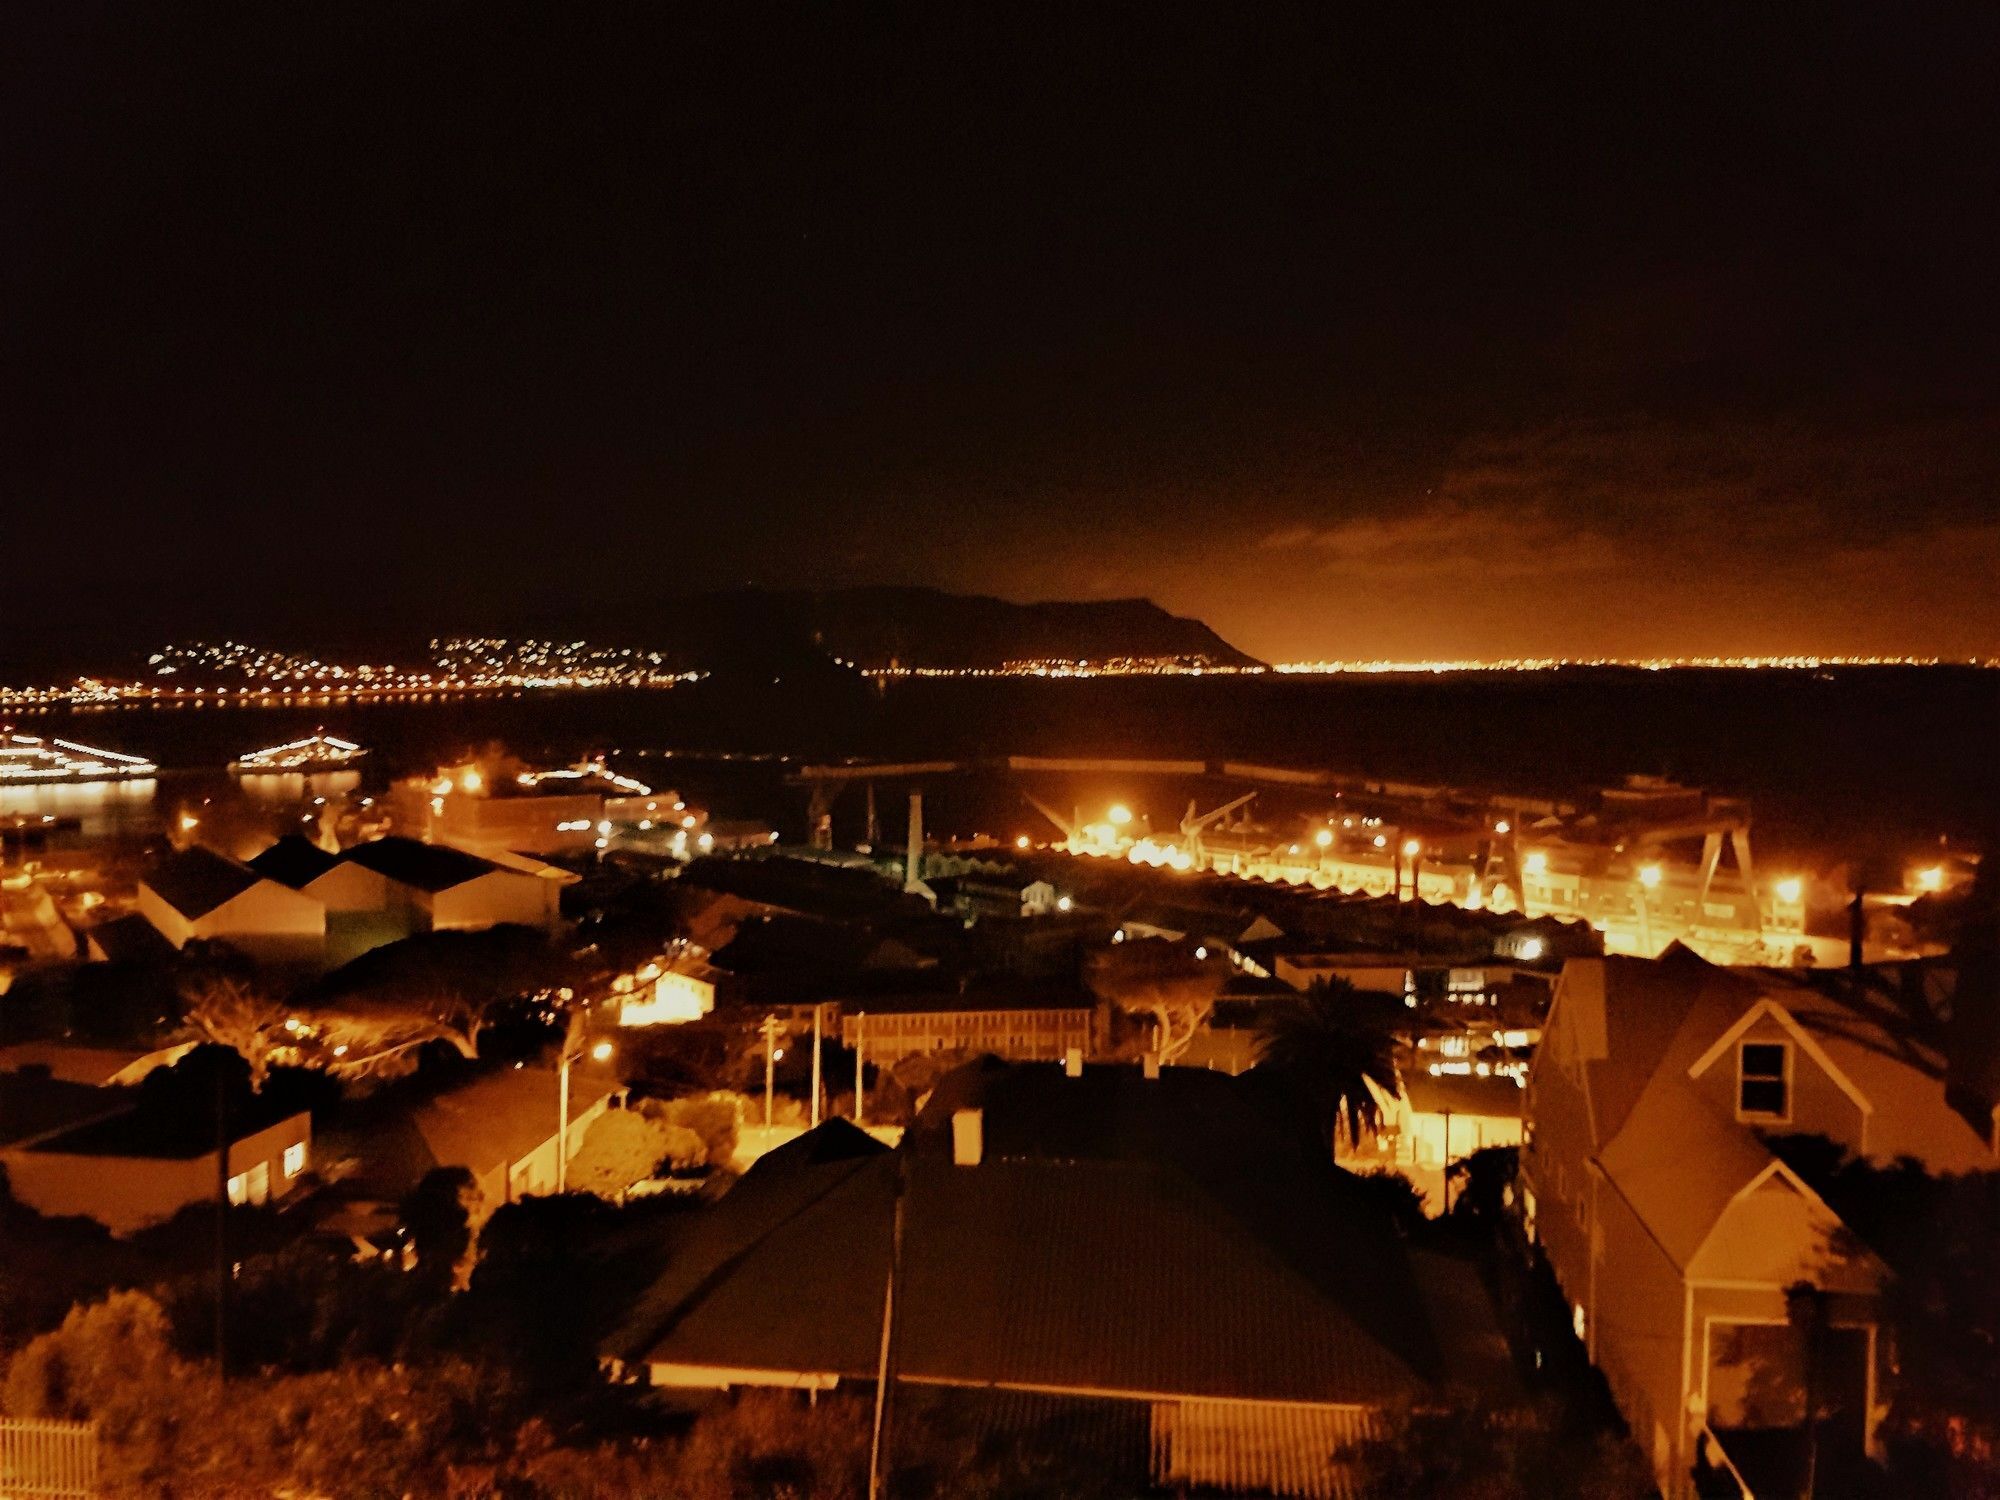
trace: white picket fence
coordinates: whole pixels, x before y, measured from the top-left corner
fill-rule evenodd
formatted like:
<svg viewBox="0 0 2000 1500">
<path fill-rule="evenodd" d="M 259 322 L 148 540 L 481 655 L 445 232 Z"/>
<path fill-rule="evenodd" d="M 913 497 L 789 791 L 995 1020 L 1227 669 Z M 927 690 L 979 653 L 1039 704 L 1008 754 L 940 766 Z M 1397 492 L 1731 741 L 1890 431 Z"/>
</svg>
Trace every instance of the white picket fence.
<svg viewBox="0 0 2000 1500">
<path fill-rule="evenodd" d="M 94 1423 L 52 1420 L 0 1418 L 0 1500 L 94 1500 L 98 1493 L 98 1433 Z"/>
</svg>

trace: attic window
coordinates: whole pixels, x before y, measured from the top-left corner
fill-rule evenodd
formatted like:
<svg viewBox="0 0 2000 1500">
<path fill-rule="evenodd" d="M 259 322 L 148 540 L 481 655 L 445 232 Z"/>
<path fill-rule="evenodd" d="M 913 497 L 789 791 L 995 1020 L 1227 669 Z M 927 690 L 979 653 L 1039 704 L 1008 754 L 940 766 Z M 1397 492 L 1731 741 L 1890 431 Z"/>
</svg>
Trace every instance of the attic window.
<svg viewBox="0 0 2000 1500">
<path fill-rule="evenodd" d="M 1789 1117 L 1790 1046 L 1786 1043 L 1746 1043 L 1739 1049 L 1738 1118 L 1748 1121 L 1787 1121 Z"/>
</svg>

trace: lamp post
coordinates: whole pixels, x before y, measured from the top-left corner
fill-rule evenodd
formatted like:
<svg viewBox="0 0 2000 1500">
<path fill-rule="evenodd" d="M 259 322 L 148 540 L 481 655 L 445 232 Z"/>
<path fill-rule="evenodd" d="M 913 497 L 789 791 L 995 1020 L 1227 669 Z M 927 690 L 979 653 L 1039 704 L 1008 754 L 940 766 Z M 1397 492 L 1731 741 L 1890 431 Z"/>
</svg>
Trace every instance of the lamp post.
<svg viewBox="0 0 2000 1500">
<path fill-rule="evenodd" d="M 587 1025 L 587 1016 L 584 1010 L 571 1011 L 558 1056 L 557 1189 L 559 1194 L 567 1191 L 570 1107 L 570 1071 L 572 1063 L 585 1055 L 584 1041 Z M 614 1051 L 611 1041 L 603 1040 L 588 1048 L 589 1054 L 595 1061 L 607 1061 Z"/>
<path fill-rule="evenodd" d="M 857 1127 L 864 1122 L 865 1101 L 864 1054 L 865 1042 L 864 1033 L 865 1013 L 857 1013 L 855 1019 L 854 1038 L 855 1060 L 855 1089 L 853 1119 Z"/>
<path fill-rule="evenodd" d="M 1647 894 L 1661 885 L 1663 877 L 1661 866 L 1656 863 L 1650 863 L 1641 867 L 1637 873 L 1637 887 L 1636 901 L 1639 924 L 1640 957 L 1653 957 L 1650 927 L 1650 914 Z"/>
<path fill-rule="evenodd" d="M 812 1054 L 810 1122 L 813 1129 L 821 1123 L 822 1071 L 822 1002 L 816 1002 L 813 1008 L 813 1050 Z"/>
<path fill-rule="evenodd" d="M 781 1027 L 775 1015 L 767 1015 L 760 1027 L 765 1043 L 766 1053 L 764 1099 L 764 1124 L 767 1129 L 772 1125 L 775 1058 L 779 1052 L 776 1045 Z"/>
</svg>

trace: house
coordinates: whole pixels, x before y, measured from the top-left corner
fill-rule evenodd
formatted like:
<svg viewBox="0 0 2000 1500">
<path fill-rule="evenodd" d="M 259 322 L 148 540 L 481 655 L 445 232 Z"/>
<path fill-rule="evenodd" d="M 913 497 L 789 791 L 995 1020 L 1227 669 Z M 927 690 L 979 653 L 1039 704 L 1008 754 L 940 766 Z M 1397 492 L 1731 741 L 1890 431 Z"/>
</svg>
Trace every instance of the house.
<svg viewBox="0 0 2000 1500">
<path fill-rule="evenodd" d="M 705 1389 L 757 1386 L 810 1390 L 874 1383 L 886 1350 L 900 1406 L 939 1391 L 1111 1417 L 1137 1433 L 1130 1485 L 1334 1497 L 1350 1493 L 1339 1449 L 1372 1431 L 1383 1406 L 1455 1383 L 1498 1397 L 1515 1392 L 1504 1344 L 1474 1276 L 1409 1250 L 1353 1178 L 1305 1152 L 1255 1102 L 1249 1082 L 1203 1071 L 973 1064 L 949 1075 L 894 1153 L 835 1120 L 768 1154 L 689 1229 L 672 1260 L 602 1347 L 613 1374 L 659 1386 Z M 886 1346 L 883 1311 L 897 1218 L 901 1242 Z"/>
<path fill-rule="evenodd" d="M 986 1054 L 1019 1061 L 1060 1061 L 1074 1048 L 1091 1057 L 1102 1043 L 1105 1026 L 1102 1003 L 1087 992 L 1066 987 L 991 984 L 944 990 L 899 991 L 846 997 L 839 1001 L 841 1040 L 851 1048 L 861 1048 L 869 1062 L 886 1068 L 908 1056 L 947 1051 Z"/>
<path fill-rule="evenodd" d="M 1524 1090 L 1512 1077 L 1434 1073 L 1405 1063 L 1402 1069 L 1402 1090 L 1393 1097 L 1380 1097 L 1384 1125 L 1367 1145 L 1341 1154 L 1341 1163 L 1356 1171 L 1385 1166 L 1402 1174 L 1425 1193 L 1429 1210 L 1441 1213 L 1449 1208 L 1448 1172 L 1451 1166 L 1488 1147 L 1518 1147 L 1524 1138 Z"/>
<path fill-rule="evenodd" d="M 1058 894 L 1052 883 L 1043 879 L 1022 880 L 1017 876 L 996 876 L 968 873 L 963 875 L 933 877 L 928 883 L 936 895 L 940 910 L 949 910 L 969 922 L 985 918 L 1024 918 L 1048 915 L 1056 910 Z"/>
<path fill-rule="evenodd" d="M 618 999 L 618 1024 L 629 1028 L 698 1020 L 714 1011 L 720 972 L 696 950 L 689 949 L 670 959 L 664 966 L 657 962 L 649 963 L 634 974 L 614 979 L 612 988 Z"/>
<path fill-rule="evenodd" d="M 387 908 L 400 914 L 408 931 L 475 929 L 509 923 L 549 928 L 559 922 L 559 889 L 573 878 L 549 865 L 540 868 L 549 874 L 522 870 L 446 844 L 432 844 L 398 836 L 388 836 L 354 846 L 340 855 L 341 864 L 356 867 L 386 882 Z"/>
<path fill-rule="evenodd" d="M 1715 968 L 1678 945 L 1657 961 L 1621 957 L 1574 960 L 1564 967 L 1529 1081 L 1518 1212 L 1572 1308 L 1573 1323 L 1671 1500 L 1693 1494 L 1696 1466 L 1736 1470 L 1750 1491 L 1780 1493 L 1803 1447 L 1804 1397 L 1786 1290 L 1803 1281 L 1821 1289 L 1827 1314 L 1818 1397 L 1836 1413 L 1820 1434 L 1821 1479 L 1878 1448 L 1887 1367 L 1877 1300 L 1885 1270 L 1812 1188 L 1771 1149 L 1771 1138 L 1792 1133 L 1822 1136 L 1877 1163 L 1911 1156 L 1936 1173 L 1993 1168 L 1991 1141 L 1946 1104 L 1946 1057 L 1919 1007 L 1853 989 L 1845 974 L 1820 979 Z"/>
<path fill-rule="evenodd" d="M 330 1175 L 338 1177 L 343 1199 L 398 1204 L 432 1169 L 460 1167 L 471 1174 L 485 1207 L 558 1191 L 563 1087 L 557 1069 L 518 1063 L 464 1075 L 439 1088 L 420 1076 L 399 1089 L 386 1090 L 355 1108 L 325 1143 Z M 590 1125 L 622 1096 L 622 1085 L 608 1068 L 586 1061 L 569 1069 L 567 1153 L 573 1159 Z"/>
<path fill-rule="evenodd" d="M 312 897 L 266 876 L 248 865 L 198 845 L 165 856 L 145 875 L 138 888 L 137 911 L 178 950 L 194 939 L 226 941 L 262 958 L 317 958 L 325 939 L 325 908 Z"/>
<path fill-rule="evenodd" d="M 167 1219 L 188 1206 L 214 1200 L 218 1176 L 214 1130 L 209 1120 L 148 1116 L 131 1090 L 67 1082 L 40 1073 L 18 1072 L 0 1077 L 0 1160 L 13 1198 L 47 1216 L 88 1216 L 123 1236 Z M 240 1123 L 228 1149 L 228 1194 L 234 1204 L 263 1204 L 288 1196 L 312 1163 L 311 1116 L 302 1112 L 273 1118 L 268 1111 Z"/>
</svg>

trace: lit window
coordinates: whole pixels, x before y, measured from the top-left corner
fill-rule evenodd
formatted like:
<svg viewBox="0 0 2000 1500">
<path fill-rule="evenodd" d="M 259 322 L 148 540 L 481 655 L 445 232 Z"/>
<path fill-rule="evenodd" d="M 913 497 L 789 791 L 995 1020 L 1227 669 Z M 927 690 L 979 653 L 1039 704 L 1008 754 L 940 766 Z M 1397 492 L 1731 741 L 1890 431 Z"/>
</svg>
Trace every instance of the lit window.
<svg viewBox="0 0 2000 1500">
<path fill-rule="evenodd" d="M 286 1146 L 283 1156 L 283 1172 L 287 1179 L 295 1177 L 305 1170 L 306 1160 L 306 1147 L 303 1142 Z"/>
<path fill-rule="evenodd" d="M 1739 1084 L 1738 1113 L 1740 1118 L 1782 1121 L 1789 1119 L 1789 1046 L 1784 1043 L 1744 1043 L 1739 1050 Z"/>
<path fill-rule="evenodd" d="M 242 1206 L 248 1199 L 248 1174 L 236 1174 L 227 1180 L 227 1194 L 229 1202 L 235 1206 Z"/>
</svg>

